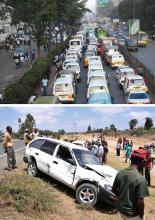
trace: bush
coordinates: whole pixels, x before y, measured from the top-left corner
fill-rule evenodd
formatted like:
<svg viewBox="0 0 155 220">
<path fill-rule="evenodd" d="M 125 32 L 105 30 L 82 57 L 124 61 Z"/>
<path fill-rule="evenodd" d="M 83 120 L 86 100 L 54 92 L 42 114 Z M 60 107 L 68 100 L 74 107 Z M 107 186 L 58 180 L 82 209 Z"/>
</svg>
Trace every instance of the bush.
<svg viewBox="0 0 155 220">
<path fill-rule="evenodd" d="M 69 41 L 70 40 L 66 40 L 65 42 L 60 45 L 55 49 L 52 52 L 52 54 L 50 54 L 45 58 L 41 58 L 35 63 L 31 69 L 27 71 L 20 81 L 7 87 L 4 92 L 4 99 L 3 103 L 6 104 L 24 104 L 28 103 L 30 96 L 34 94 L 35 89 L 37 86 L 41 81 L 45 74 L 47 74 L 50 68 L 50 67 L 53 63 L 53 62 L 55 55 L 59 55 L 64 49 L 68 47 Z"/>
<path fill-rule="evenodd" d="M 48 184 L 37 178 L 35 178 L 25 174 L 24 175 L 14 174 L 15 175 L 10 175 L 0 180 L 0 207 L 4 208 L 10 206 L 15 207 L 18 212 L 30 213 L 32 214 L 36 213 L 38 214 L 42 212 L 53 212 L 57 203 L 56 197 L 53 190 Z"/>
</svg>

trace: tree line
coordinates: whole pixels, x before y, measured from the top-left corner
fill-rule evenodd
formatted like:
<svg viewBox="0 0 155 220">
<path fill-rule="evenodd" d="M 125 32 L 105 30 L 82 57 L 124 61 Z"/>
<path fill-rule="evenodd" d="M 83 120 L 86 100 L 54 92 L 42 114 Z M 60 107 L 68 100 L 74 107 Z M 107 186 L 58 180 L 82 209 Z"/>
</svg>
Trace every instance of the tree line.
<svg viewBox="0 0 155 220">
<path fill-rule="evenodd" d="M 62 40 L 64 31 L 70 37 L 77 29 L 80 23 L 81 16 L 89 9 L 86 9 L 86 0 L 65 0 L 61 1 L 55 0 L 23 0 L 25 1 L 17 0 L 5 0 L 6 7 L 10 10 L 12 8 L 11 12 L 12 22 L 13 25 L 19 25 L 22 21 L 24 24 L 24 28 L 30 33 L 34 35 L 37 43 L 38 51 L 41 46 L 46 44 L 51 51 L 51 42 L 53 35 L 60 34 Z M 48 30 L 48 35 L 47 33 Z"/>
<path fill-rule="evenodd" d="M 120 18 L 123 20 L 136 19 L 140 19 L 141 29 L 147 31 L 151 31 L 155 29 L 155 1 L 153 0 L 123 0 L 119 5 L 118 9 Z"/>
</svg>

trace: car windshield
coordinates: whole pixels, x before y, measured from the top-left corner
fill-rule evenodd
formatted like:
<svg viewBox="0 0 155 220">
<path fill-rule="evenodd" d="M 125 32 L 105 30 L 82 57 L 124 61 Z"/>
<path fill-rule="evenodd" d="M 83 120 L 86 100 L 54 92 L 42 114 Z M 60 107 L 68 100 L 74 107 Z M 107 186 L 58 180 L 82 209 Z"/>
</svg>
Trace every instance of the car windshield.
<svg viewBox="0 0 155 220">
<path fill-rule="evenodd" d="M 74 154 L 80 166 L 85 166 L 86 164 L 97 165 L 101 165 L 101 163 L 92 152 L 84 150 L 78 149 L 73 149 Z"/>
<path fill-rule="evenodd" d="M 132 79 L 131 82 L 133 85 L 138 86 L 143 86 L 144 85 L 144 81 L 141 79 Z"/>
<path fill-rule="evenodd" d="M 107 92 L 106 87 L 102 86 L 93 86 L 92 88 L 91 86 L 89 92 L 92 93 L 96 93 L 98 91 L 103 92 L 101 93 L 105 92 L 106 93 Z"/>
<path fill-rule="evenodd" d="M 76 41 L 72 41 L 71 44 L 72 46 L 76 46 L 80 45 L 80 41 L 78 40 Z"/>
<path fill-rule="evenodd" d="M 131 95 L 130 93 L 129 99 L 148 99 L 148 98 L 147 94 L 143 93 L 132 93 Z"/>
<path fill-rule="evenodd" d="M 77 70 L 78 69 L 78 65 L 68 65 L 67 68 L 67 70 Z"/>
<path fill-rule="evenodd" d="M 55 88 L 55 92 L 70 92 L 71 90 L 71 85 L 66 83 L 67 84 L 56 84 Z"/>
</svg>

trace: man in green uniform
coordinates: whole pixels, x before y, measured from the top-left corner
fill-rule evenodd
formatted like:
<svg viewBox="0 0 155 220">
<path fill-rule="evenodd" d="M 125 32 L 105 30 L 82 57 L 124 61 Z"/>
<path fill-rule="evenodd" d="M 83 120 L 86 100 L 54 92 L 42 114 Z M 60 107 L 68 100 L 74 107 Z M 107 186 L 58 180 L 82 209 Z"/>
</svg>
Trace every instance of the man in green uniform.
<svg viewBox="0 0 155 220">
<path fill-rule="evenodd" d="M 118 172 L 114 182 L 112 191 L 116 196 L 118 200 L 118 210 L 124 220 L 139 220 L 144 219 L 144 197 L 150 196 L 149 195 L 149 193 L 146 181 L 144 177 L 137 170 L 143 166 L 144 166 L 144 162 L 146 158 L 146 151 L 142 149 L 137 149 L 139 150 L 134 150 L 131 155 L 131 165 L 127 168 L 124 169 Z"/>
</svg>

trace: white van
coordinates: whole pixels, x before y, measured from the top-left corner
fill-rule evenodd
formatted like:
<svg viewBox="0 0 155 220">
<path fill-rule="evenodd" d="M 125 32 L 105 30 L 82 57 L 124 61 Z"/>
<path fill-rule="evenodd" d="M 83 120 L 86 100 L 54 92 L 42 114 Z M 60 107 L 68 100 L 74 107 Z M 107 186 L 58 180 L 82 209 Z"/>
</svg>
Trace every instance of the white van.
<svg viewBox="0 0 155 220">
<path fill-rule="evenodd" d="M 76 89 L 76 84 L 75 84 L 73 76 L 69 77 L 68 75 L 68 77 L 64 77 L 58 78 L 57 79 L 54 84 L 53 91 L 53 95 L 58 97 L 59 101 L 59 102 L 74 103 L 75 99 Z"/>
<path fill-rule="evenodd" d="M 83 42 L 79 39 L 73 39 L 69 41 L 69 48 L 72 49 L 76 50 L 76 51 L 79 55 L 82 51 L 82 46 L 83 48 L 82 43 Z"/>
<path fill-rule="evenodd" d="M 129 91 L 143 91 L 148 92 L 148 89 L 146 85 L 142 76 L 137 75 L 134 75 L 126 77 L 123 85 L 123 89 L 126 95 Z"/>
<path fill-rule="evenodd" d="M 84 44 L 84 38 L 82 34 L 78 34 L 74 36 L 74 39 L 79 40 L 81 40 L 82 44 L 82 48 Z"/>
</svg>

